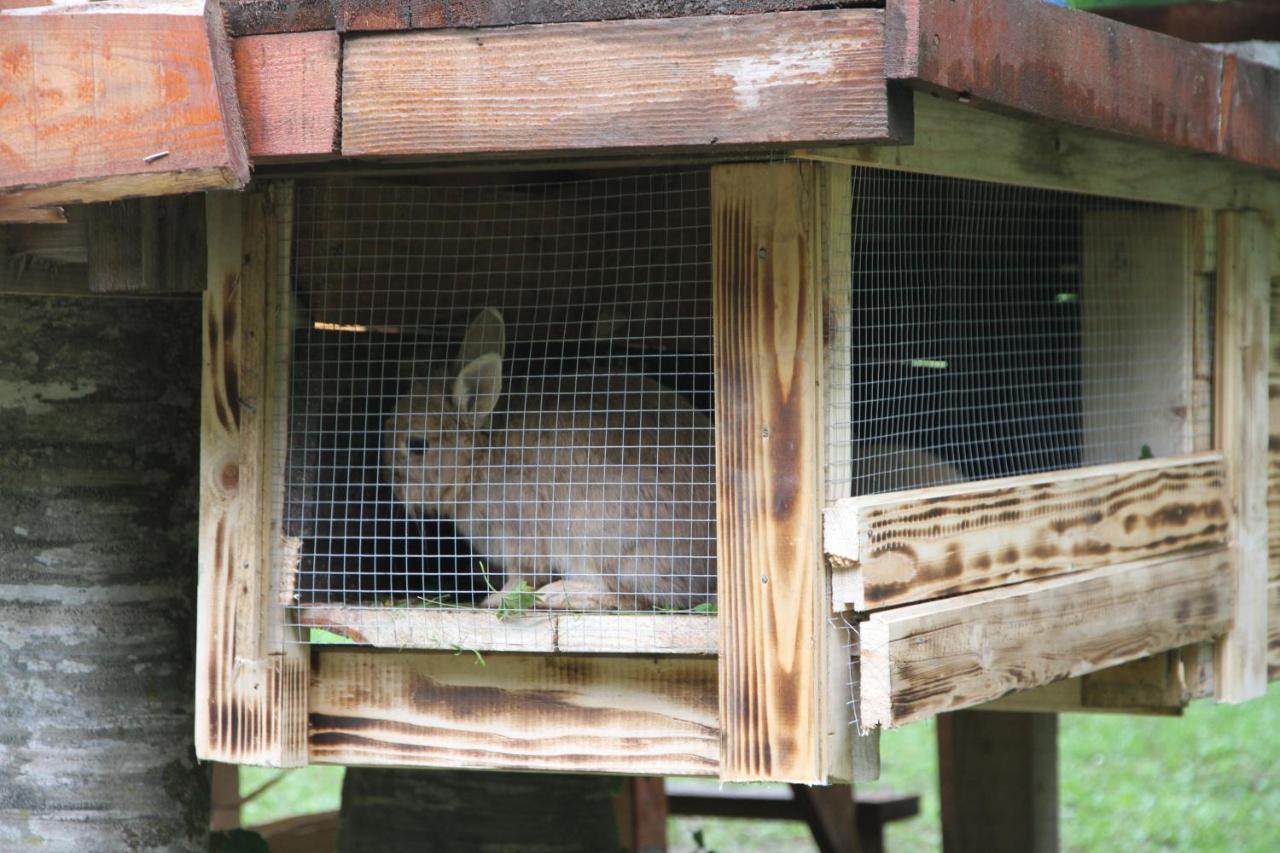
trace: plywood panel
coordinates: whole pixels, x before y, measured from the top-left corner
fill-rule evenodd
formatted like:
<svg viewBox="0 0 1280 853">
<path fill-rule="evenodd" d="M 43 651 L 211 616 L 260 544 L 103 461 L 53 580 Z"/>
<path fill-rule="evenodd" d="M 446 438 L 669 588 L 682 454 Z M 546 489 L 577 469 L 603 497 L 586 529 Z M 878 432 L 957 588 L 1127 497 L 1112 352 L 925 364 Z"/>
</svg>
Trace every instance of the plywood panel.
<svg viewBox="0 0 1280 853">
<path fill-rule="evenodd" d="M 1218 551 L 1107 568 L 874 613 L 861 626 L 862 713 L 865 724 L 895 726 L 936 714 L 988 702 L 1012 692 L 1046 684 L 1221 635 L 1231 623 L 1234 594 L 1230 550 Z"/>
<path fill-rule="evenodd" d="M 311 695 L 310 759 L 318 763 L 618 773 L 630 775 L 713 775 L 719 765 L 715 660 L 666 658 L 614 658 L 489 655 L 480 664 L 472 654 L 319 651 Z"/>
<path fill-rule="evenodd" d="M 568 24 L 497 29 L 482 32 L 442 31 L 351 37 L 345 41 L 342 77 L 342 151 L 347 156 L 543 152 L 589 149 L 623 150 L 716 145 L 780 146 L 820 141 L 889 139 L 894 136 L 882 66 L 882 14 L 871 10 L 832 11 Z"/>
<path fill-rule="evenodd" d="M 72 202 L 242 187 L 249 175 L 228 44 L 217 3 L 183 0 L 162 5 L 127 2 L 78 4 L 0 11 L 0 195 L 0 221 L 22 221 L 34 209 Z"/>
<path fill-rule="evenodd" d="M 1128 463 L 840 500 L 824 512 L 824 546 L 832 572 L 833 610 L 870 610 L 1161 555 L 1194 548 L 1227 544 L 1229 511 L 1224 461 L 1219 454 L 1209 453 L 1179 459 Z"/>
</svg>

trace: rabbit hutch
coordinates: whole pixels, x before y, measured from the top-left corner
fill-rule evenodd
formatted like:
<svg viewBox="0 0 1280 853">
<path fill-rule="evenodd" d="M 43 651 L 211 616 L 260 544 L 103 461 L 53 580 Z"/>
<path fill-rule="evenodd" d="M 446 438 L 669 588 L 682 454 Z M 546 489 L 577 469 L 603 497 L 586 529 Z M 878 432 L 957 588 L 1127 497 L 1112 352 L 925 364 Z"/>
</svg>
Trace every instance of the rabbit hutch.
<svg viewBox="0 0 1280 853">
<path fill-rule="evenodd" d="M 817 784 L 875 776 L 879 730 L 970 707 L 1170 712 L 1199 697 L 1243 702 L 1262 693 L 1268 676 L 1268 611 L 1280 612 L 1268 565 L 1268 376 L 1271 278 L 1280 270 L 1280 72 L 1226 54 L 1037 2 L 221 3 L 212 63 L 253 170 L 201 172 L 225 182 L 207 197 L 196 749 L 202 758 L 293 767 L 313 763 L 711 776 Z M 130 183 L 132 195 L 217 188 L 217 182 L 176 186 L 179 151 L 146 163 L 170 182 Z M 18 199 L 33 216 L 60 200 L 55 189 Z"/>
</svg>

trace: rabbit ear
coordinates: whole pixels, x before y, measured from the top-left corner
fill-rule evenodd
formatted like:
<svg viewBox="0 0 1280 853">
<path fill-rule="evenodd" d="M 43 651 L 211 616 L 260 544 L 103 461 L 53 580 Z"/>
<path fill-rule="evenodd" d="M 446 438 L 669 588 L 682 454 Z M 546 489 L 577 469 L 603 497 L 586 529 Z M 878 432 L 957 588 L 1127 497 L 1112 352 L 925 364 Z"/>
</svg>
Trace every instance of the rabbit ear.
<svg viewBox="0 0 1280 853">
<path fill-rule="evenodd" d="M 454 381 L 453 390 L 454 402 L 459 412 L 483 417 L 492 413 L 496 405 L 501 391 L 502 369 L 502 360 L 498 354 L 489 352 L 471 361 L 460 369 Z"/>
<path fill-rule="evenodd" d="M 502 314 L 496 309 L 489 307 L 480 311 L 470 324 L 464 336 L 458 355 L 458 364 L 466 365 L 486 354 L 493 353 L 501 357 L 505 346 L 505 324 Z"/>
</svg>

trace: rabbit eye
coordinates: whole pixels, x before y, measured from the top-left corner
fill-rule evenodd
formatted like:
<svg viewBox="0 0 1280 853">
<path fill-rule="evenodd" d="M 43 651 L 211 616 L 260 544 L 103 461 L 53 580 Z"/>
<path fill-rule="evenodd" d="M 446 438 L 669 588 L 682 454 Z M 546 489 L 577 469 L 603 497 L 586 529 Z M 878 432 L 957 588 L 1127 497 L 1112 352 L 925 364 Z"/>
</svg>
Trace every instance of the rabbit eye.
<svg viewBox="0 0 1280 853">
<path fill-rule="evenodd" d="M 427 440 L 423 439 L 410 439 L 407 444 L 408 451 L 412 454 L 421 455 L 429 449 L 429 444 Z"/>
</svg>

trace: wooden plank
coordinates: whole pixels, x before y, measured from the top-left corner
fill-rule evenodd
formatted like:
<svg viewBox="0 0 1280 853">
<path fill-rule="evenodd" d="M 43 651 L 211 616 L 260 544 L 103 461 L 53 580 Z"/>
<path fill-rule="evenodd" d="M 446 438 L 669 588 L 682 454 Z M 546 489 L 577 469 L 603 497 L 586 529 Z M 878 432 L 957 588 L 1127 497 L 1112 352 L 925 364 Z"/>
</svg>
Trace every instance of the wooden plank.
<svg viewBox="0 0 1280 853">
<path fill-rule="evenodd" d="M 1199 2 L 1181 5 L 1150 6 L 1132 2 L 1119 8 L 1099 8 L 1096 13 L 1121 22 L 1166 34 L 1175 38 L 1196 42 L 1243 42 L 1251 40 L 1280 40 L 1280 7 L 1271 0 L 1233 0 L 1229 3 Z"/>
<path fill-rule="evenodd" d="M 218 2 L 183 0 L 158 6 L 134 0 L 112 3 L 82 3 L 0 11 L 0 93 L 0 203 L 0 221 L 22 221 L 58 204 L 242 187 L 248 180 L 248 163 L 235 93 L 231 59 Z"/>
<path fill-rule="evenodd" d="M 708 146 L 782 146 L 841 140 L 888 140 L 896 137 L 882 71 L 882 15 L 872 10 L 835 11 L 514 27 L 486 32 L 440 31 L 358 37 L 345 40 L 342 74 L 342 152 L 346 156 L 537 153 L 591 149 L 617 151 Z"/>
<path fill-rule="evenodd" d="M 20 224 L 0 225 L 0 293 L 87 293 L 88 289 L 86 219 L 81 208 L 74 208 L 67 212 L 67 222 L 50 225 Z"/>
<path fill-rule="evenodd" d="M 289 642 L 273 592 L 271 565 L 274 486 L 268 456 L 272 435 L 282 422 L 279 396 L 271 393 L 266 372 L 268 354 L 277 340 L 278 326 L 268 321 L 268 290 L 279 269 L 280 240 L 275 194 L 261 191 L 242 196 L 215 194 L 208 197 L 208 285 L 204 308 L 204 378 L 202 391 L 198 615 L 196 662 L 196 750 L 201 759 L 293 767 L 306 763 L 306 708 L 309 661 L 305 646 Z"/>
<path fill-rule="evenodd" d="M 84 210 L 87 242 L 89 289 L 95 292 L 203 292 L 206 283 L 205 200 L 200 194 L 129 200 L 86 206 Z"/>
<path fill-rule="evenodd" d="M 346 32 L 377 30 L 502 27 L 525 24 L 550 24 L 582 21 L 669 18 L 731 14 L 735 15 L 876 5 L 875 0 L 718 0 L 535 0 L 468 0 L 464 2 L 443 3 L 438 0 L 336 0 L 337 27 Z"/>
<path fill-rule="evenodd" d="M 889 0 L 886 11 L 886 73 L 890 78 L 955 93 L 1029 114 L 1203 152 L 1216 152 L 1221 55 L 1214 51 L 1097 17 L 1024 0 L 1001 0 L 980 4 L 959 4 L 944 0 Z"/>
<path fill-rule="evenodd" d="M 1280 680 L 1280 584 L 1273 583 L 1268 586 L 1268 632 L 1267 653 L 1268 681 Z"/>
<path fill-rule="evenodd" d="M 990 112 L 918 91 L 914 96 L 914 143 L 900 146 L 868 145 L 795 151 L 791 156 L 1014 184 L 1195 207 L 1254 207 L 1280 213 L 1280 182 L 1242 165 L 1060 125 Z"/>
<path fill-rule="evenodd" d="M 1206 453 L 1175 459 L 1133 462 L 840 500 L 824 512 L 824 548 L 832 573 L 832 610 L 871 610 L 1167 554 L 1194 548 L 1227 544 L 1229 520 L 1225 467 L 1220 453 Z"/>
<path fill-rule="evenodd" d="M 709 659 L 561 657 L 537 655 L 486 655 L 482 666 L 472 655 L 319 650 L 311 695 L 310 755 L 315 763 L 533 770 L 658 775 L 715 775 L 719 762 L 716 662 Z"/>
<path fill-rule="evenodd" d="M 1268 375 L 1268 421 L 1269 425 L 1267 475 L 1268 527 L 1268 579 L 1272 582 L 1280 581 L 1280 315 L 1280 276 L 1273 276 L 1270 295 L 1270 313 Z M 1276 269 L 1280 269 L 1279 261 Z"/>
<path fill-rule="evenodd" d="M 1219 151 L 1232 159 L 1280 171 L 1280 111 L 1275 107 L 1280 101 L 1280 70 L 1270 65 L 1239 58 L 1232 53 L 1225 53 L 1223 60 L 1222 120 L 1219 129 Z"/>
<path fill-rule="evenodd" d="M 935 714 L 988 702 L 1012 692 L 1087 673 L 1170 649 L 1222 635 L 1230 624 L 1234 596 L 1229 549 L 1098 569 L 874 613 L 861 625 L 862 717 L 864 725 L 896 726 Z"/>
<path fill-rule="evenodd" d="M 559 653 L 716 655 L 719 643 L 719 630 L 716 619 L 694 614 L 556 614 L 535 612 L 501 617 L 492 611 L 460 609 L 321 607 L 299 607 L 292 617 L 299 626 L 325 628 L 360 643 L 380 648 Z"/>
<path fill-rule="evenodd" d="M 1027 853 L 1057 853 L 1058 842 L 1057 718 L 1047 714 L 1011 714 L 991 715 L 963 712 L 939 716 L 937 733 L 943 848 L 948 853 L 986 853 L 990 851 L 1023 851 Z"/>
<path fill-rule="evenodd" d="M 1232 551 L 1236 593 L 1231 631 L 1218 643 L 1216 667 L 1216 695 L 1220 702 L 1241 702 L 1264 694 L 1266 681 L 1267 569 L 1267 438 L 1268 430 L 1267 387 L 1272 247 L 1268 226 L 1258 213 L 1229 211 L 1219 214 L 1217 229 L 1218 291 L 1217 424 L 1215 431 L 1226 462 L 1230 501 L 1234 522 Z"/>
<path fill-rule="evenodd" d="M 340 41 L 336 32 L 321 32 L 252 36 L 236 39 L 233 45 L 237 90 L 243 114 L 249 155 L 255 162 L 270 158 L 283 158 L 330 154 L 338 150 L 339 122 L 338 118 Z"/>
<path fill-rule="evenodd" d="M 815 186 L 826 174 L 814 164 L 773 163 L 713 167 L 712 176 L 713 305 L 716 389 L 719 605 L 721 633 L 721 679 L 722 779 L 821 782 L 826 778 L 825 733 L 828 715 L 823 705 L 831 696 L 824 580 L 819 549 L 824 414 L 820 396 L 822 296 L 818 255 L 823 230 Z"/>
<path fill-rule="evenodd" d="M 331 30 L 335 28 L 334 0 L 222 0 L 228 32 L 235 37 L 260 34 L 301 32 L 317 30 Z"/>
<path fill-rule="evenodd" d="M 1178 716 L 1192 697 L 1184 673 L 1185 669 L 1178 651 L 1155 655 L 1081 676 L 1062 680 L 1035 689 L 1013 693 L 986 704 L 976 706 L 976 710 L 1052 713 L 1111 713 L 1158 716 Z"/>
</svg>

